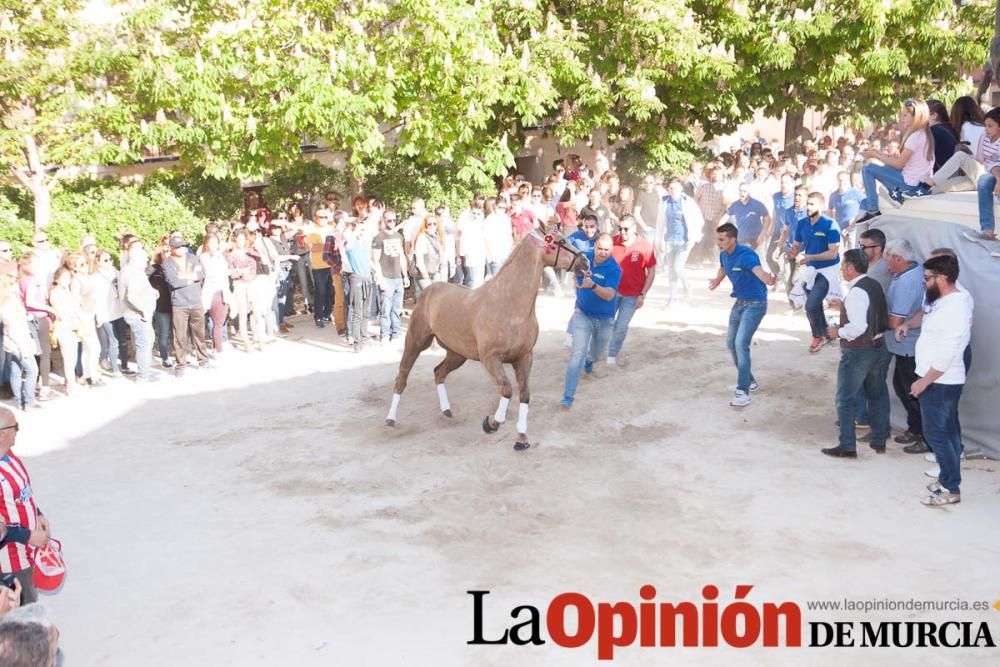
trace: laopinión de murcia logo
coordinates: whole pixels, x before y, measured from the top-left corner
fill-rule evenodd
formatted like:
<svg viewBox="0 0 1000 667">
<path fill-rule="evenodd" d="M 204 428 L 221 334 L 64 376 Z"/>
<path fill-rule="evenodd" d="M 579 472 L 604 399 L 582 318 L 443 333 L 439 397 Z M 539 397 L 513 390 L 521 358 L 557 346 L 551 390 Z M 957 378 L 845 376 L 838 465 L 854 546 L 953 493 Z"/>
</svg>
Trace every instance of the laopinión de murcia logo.
<svg viewBox="0 0 1000 667">
<path fill-rule="evenodd" d="M 729 646 L 734 648 L 833 647 L 887 648 L 892 647 L 996 647 L 987 622 L 954 621 L 938 622 L 916 621 L 803 621 L 801 605 L 793 601 L 756 603 L 748 601 L 753 585 L 737 585 L 731 600 L 720 600 L 719 587 L 709 584 L 701 588 L 702 600 L 677 602 L 657 601 L 657 589 L 647 584 L 639 589 L 639 602 L 624 601 L 608 602 L 595 601 L 583 593 L 566 592 L 556 595 L 543 610 L 531 604 L 516 605 L 508 614 L 512 622 L 501 632 L 488 633 L 485 626 L 488 590 L 469 590 L 473 607 L 473 633 L 468 645 L 542 645 L 550 642 L 560 647 L 577 649 L 594 642 L 598 660 L 613 660 L 616 649 L 638 645 L 642 648 L 705 647 Z M 978 611 L 990 609 L 988 602 L 978 601 L 955 609 Z M 808 607 L 837 612 L 839 606 L 810 603 Z M 1000 602 L 993 606 L 1000 612 Z"/>
</svg>

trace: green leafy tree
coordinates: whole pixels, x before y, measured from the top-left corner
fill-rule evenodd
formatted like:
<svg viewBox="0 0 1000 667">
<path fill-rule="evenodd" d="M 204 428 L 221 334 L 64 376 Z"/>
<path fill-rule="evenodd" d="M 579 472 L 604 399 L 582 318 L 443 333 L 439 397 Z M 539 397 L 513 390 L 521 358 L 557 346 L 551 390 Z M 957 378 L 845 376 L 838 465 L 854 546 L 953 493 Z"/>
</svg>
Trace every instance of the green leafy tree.
<svg viewBox="0 0 1000 667">
<path fill-rule="evenodd" d="M 711 39 L 734 54 L 738 68 L 730 83 L 736 93 L 738 110 L 734 115 L 747 119 L 759 108 L 772 117 L 786 116 L 786 145 L 795 146 L 802 131 L 805 109 L 824 110 L 826 125 L 886 120 L 896 113 L 902 100 L 910 96 L 952 95 L 961 84 L 961 75 L 982 63 L 989 35 L 990 9 L 984 0 L 976 0 L 961 8 L 950 0 L 876 0 L 832 0 L 821 3 L 810 0 L 794 0 L 778 3 L 761 0 L 694 0 L 691 5 Z"/>
<path fill-rule="evenodd" d="M 96 163 L 107 164 L 136 159 L 138 155 L 129 143 L 105 138 L 99 129 L 137 123 L 136 118 L 124 117 L 116 103 L 115 87 L 114 52 L 120 48 L 101 35 L 101 28 L 80 22 L 84 4 L 78 0 L 0 0 L 0 41 L 5 51 L 3 64 L 0 68 L 0 168 L 16 179 L 33 197 L 35 227 L 44 227 L 49 220 L 53 187 L 75 167 Z M 117 116 L 116 123 L 106 122 Z"/>
<path fill-rule="evenodd" d="M 733 74 L 733 59 L 712 49 L 682 0 L 583 0 L 547 3 L 530 0 L 406 0 L 335 4 L 301 0 L 251 0 L 238 4 L 215 0 L 186 0 L 173 7 L 151 6 L 130 16 L 134 32 L 152 34 L 131 52 L 129 74 L 136 92 L 132 114 L 153 117 L 131 141 L 176 148 L 186 163 L 202 165 L 208 175 L 256 178 L 296 160 L 302 140 L 316 141 L 347 154 L 351 173 L 362 180 L 386 152 L 427 164 L 449 164 L 461 181 L 485 185 L 510 168 L 526 126 L 548 124 L 566 145 L 604 128 L 613 142 L 623 138 L 648 144 L 651 151 L 692 141 L 687 126 L 694 121 L 710 129 L 726 126 L 737 103 L 720 83 Z"/>
</svg>

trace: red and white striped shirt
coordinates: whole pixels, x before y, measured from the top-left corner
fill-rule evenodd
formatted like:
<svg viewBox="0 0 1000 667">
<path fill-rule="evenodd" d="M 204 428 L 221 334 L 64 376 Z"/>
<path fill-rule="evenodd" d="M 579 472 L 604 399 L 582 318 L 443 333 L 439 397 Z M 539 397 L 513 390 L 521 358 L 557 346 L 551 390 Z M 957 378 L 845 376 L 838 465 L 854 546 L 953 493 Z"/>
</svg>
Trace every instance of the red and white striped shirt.
<svg viewBox="0 0 1000 667">
<path fill-rule="evenodd" d="M 0 517 L 9 525 L 18 525 L 33 531 L 36 527 L 38 511 L 30 485 L 30 478 L 24 465 L 11 451 L 5 456 L 0 458 Z M 33 562 L 35 548 L 29 545 L 11 542 L 0 549 L 0 573 L 12 573 L 24 570 L 31 566 Z"/>
</svg>

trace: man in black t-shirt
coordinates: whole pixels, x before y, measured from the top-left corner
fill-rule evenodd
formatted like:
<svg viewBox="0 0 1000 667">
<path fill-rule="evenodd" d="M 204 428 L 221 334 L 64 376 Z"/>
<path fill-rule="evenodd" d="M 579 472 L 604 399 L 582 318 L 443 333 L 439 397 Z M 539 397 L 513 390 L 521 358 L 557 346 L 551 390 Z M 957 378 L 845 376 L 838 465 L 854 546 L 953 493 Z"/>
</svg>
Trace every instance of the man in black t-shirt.
<svg viewBox="0 0 1000 667">
<path fill-rule="evenodd" d="M 595 188 L 588 193 L 588 205 L 581 209 L 579 217 L 584 218 L 588 216 L 595 216 L 598 220 L 598 227 L 599 233 L 612 233 L 611 224 L 612 215 L 610 210 L 603 204 L 599 190 Z"/>
<path fill-rule="evenodd" d="M 401 335 L 401 319 L 404 291 L 409 285 L 406 255 L 404 251 L 404 239 L 400 231 L 390 231 L 389 225 L 384 218 L 380 224 L 380 233 L 372 240 L 372 262 L 375 280 L 380 292 L 380 342 L 392 341 Z"/>
</svg>

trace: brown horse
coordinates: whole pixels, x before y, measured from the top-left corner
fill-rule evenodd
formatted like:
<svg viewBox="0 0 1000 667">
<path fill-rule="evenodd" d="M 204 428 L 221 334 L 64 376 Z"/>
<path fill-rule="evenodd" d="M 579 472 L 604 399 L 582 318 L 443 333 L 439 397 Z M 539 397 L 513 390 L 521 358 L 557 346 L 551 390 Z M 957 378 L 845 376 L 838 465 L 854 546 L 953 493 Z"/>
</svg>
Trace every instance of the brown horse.
<svg viewBox="0 0 1000 667">
<path fill-rule="evenodd" d="M 495 381 L 501 396 L 496 414 L 483 419 L 483 431 L 494 433 L 505 420 L 512 389 L 503 366 L 506 362 L 513 366 L 519 390 L 518 434 L 514 450 L 528 449 L 527 418 L 530 398 L 528 382 L 538 330 L 535 305 L 543 268 L 548 266 L 582 273 L 590 267 L 586 256 L 574 248 L 553 229 L 543 234 L 536 230 L 523 238 L 495 277 L 480 287 L 472 290 L 445 282 L 434 283 L 422 292 L 411 317 L 386 425 L 395 426 L 399 401 L 416 358 L 436 340 L 447 351 L 446 358 L 433 369 L 441 410 L 446 417 L 452 417 L 444 383 L 448 374 L 462 366 L 469 359 L 480 361 Z"/>
</svg>

